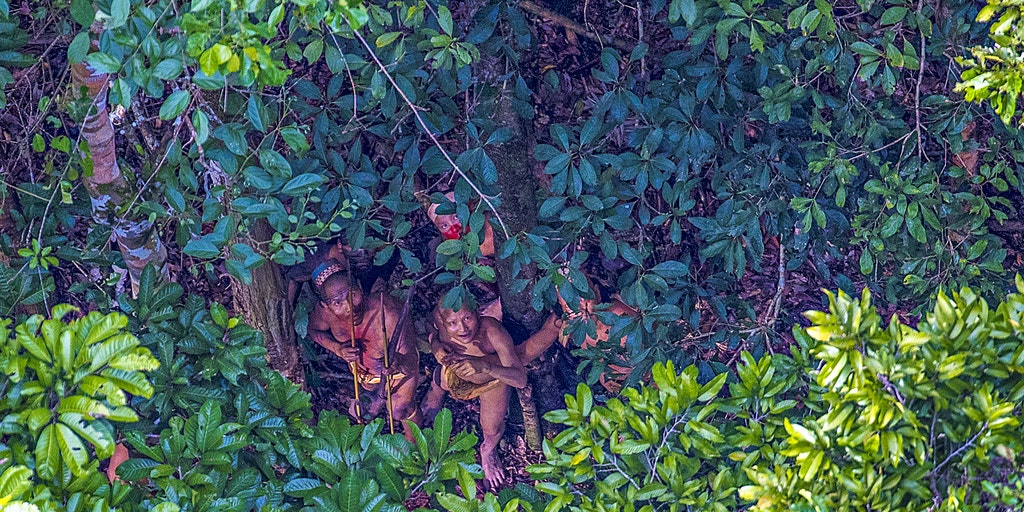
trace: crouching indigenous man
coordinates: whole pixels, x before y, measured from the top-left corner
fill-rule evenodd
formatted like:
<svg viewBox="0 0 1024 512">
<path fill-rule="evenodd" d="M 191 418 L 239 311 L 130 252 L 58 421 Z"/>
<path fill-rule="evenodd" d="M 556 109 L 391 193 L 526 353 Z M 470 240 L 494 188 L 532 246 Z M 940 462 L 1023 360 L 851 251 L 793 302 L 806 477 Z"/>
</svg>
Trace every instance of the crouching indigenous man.
<svg viewBox="0 0 1024 512">
<path fill-rule="evenodd" d="M 505 429 L 510 387 L 523 388 L 527 383 L 526 372 L 509 335 L 502 325 L 492 317 L 479 315 L 474 304 L 464 302 L 461 310 L 453 311 L 438 304 L 434 316 L 434 324 L 438 332 L 431 345 L 435 357 L 441 366 L 435 374 L 429 391 L 423 403 L 423 417 L 432 419 L 440 408 L 446 393 L 459 400 L 480 399 L 480 417 L 483 439 L 480 449 L 480 458 L 484 473 L 486 487 L 494 489 L 505 483 L 506 474 L 496 450 Z"/>
<path fill-rule="evenodd" d="M 371 417 L 379 415 L 386 404 L 387 385 L 385 379 L 390 378 L 391 384 L 393 418 L 396 423 L 408 419 L 419 425 L 420 419 L 414 400 L 419 372 L 419 354 L 411 322 L 402 322 L 403 332 L 395 335 L 401 309 L 389 295 L 373 294 L 364 298 L 361 288 L 348 280 L 345 266 L 336 260 L 328 260 L 313 272 L 313 281 L 319 300 L 310 315 L 308 331 L 312 340 L 350 364 L 354 371 L 359 387 L 372 395 L 369 411 Z M 389 351 L 390 369 L 384 366 L 386 352 L 392 339 L 395 344 Z"/>
</svg>

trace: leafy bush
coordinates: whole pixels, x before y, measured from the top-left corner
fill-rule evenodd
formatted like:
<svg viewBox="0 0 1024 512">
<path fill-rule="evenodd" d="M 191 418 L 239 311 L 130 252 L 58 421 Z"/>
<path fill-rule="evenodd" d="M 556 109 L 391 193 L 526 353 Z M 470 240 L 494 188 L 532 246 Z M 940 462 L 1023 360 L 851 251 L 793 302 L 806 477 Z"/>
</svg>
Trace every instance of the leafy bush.
<svg viewBox="0 0 1024 512">
<path fill-rule="evenodd" d="M 746 353 L 735 375 L 722 374 L 701 385 L 693 365 L 677 374 L 671 362 L 654 365 L 653 385 L 627 390 L 604 405 L 594 405 L 590 389 L 581 384 L 575 396 L 566 396 L 566 409 L 548 413 L 545 418 L 568 428 L 544 445 L 546 462 L 530 467 L 531 474 L 543 480 L 537 488 L 553 497 L 548 510 L 667 509 L 734 510 L 744 505 L 756 510 L 843 510 L 918 511 L 935 507 L 944 510 L 981 510 L 983 495 L 979 481 L 998 454 L 1019 453 L 1024 445 L 1019 417 L 1024 390 L 1024 280 L 1017 278 L 1017 291 L 994 309 L 967 287 L 951 297 L 939 294 L 934 308 L 915 329 L 894 318 L 884 326 L 866 289 L 858 301 L 841 292 L 829 295 L 829 312 L 806 312 L 812 326 L 793 329 L 797 342 L 790 356 L 772 355 L 756 361 Z M 727 379 L 731 381 L 728 396 L 718 396 Z"/>
<path fill-rule="evenodd" d="M 157 368 L 159 363 L 134 335 L 125 331 L 129 318 L 119 313 L 104 314 L 93 312 L 69 321 L 79 311 L 69 304 L 52 307 L 50 318 L 35 314 L 10 331 L 11 320 L 0 318 L 0 364 L 5 376 L 0 384 L 4 398 L 0 403 L 2 443 L 3 494 L 9 500 L 23 485 L 24 477 L 33 473 L 40 485 L 33 489 L 30 499 L 44 510 L 94 510 L 115 505 L 123 499 L 127 489 L 116 485 L 112 488 L 98 469 L 98 460 L 110 457 L 114 449 L 115 437 L 114 424 L 136 422 L 139 415 L 129 406 L 129 395 L 149 397 L 155 392 L 144 372 Z"/>
</svg>

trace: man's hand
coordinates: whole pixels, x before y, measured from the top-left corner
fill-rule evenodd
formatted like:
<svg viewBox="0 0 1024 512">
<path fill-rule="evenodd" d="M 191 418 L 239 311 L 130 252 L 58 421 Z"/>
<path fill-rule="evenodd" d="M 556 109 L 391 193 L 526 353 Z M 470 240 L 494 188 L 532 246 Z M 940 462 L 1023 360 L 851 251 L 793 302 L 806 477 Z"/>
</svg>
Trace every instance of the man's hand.
<svg viewBox="0 0 1024 512">
<path fill-rule="evenodd" d="M 358 363 L 361 355 L 359 348 L 345 345 L 339 345 L 339 347 L 333 352 L 348 363 Z"/>
<path fill-rule="evenodd" d="M 450 365 L 450 368 L 461 378 L 465 379 L 475 375 L 488 374 L 491 369 L 490 363 L 477 358 L 464 358 Z"/>
</svg>

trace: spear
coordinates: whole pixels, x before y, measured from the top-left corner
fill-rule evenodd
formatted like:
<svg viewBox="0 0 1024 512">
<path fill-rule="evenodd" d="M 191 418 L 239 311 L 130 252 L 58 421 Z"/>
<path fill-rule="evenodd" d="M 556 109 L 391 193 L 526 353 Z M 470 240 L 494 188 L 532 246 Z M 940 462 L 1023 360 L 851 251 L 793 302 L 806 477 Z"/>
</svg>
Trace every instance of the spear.
<svg viewBox="0 0 1024 512">
<path fill-rule="evenodd" d="M 383 360 L 384 369 L 382 372 L 382 379 L 385 383 L 386 399 L 386 403 L 388 415 L 389 430 L 391 434 L 395 434 L 394 423 L 394 415 L 392 399 L 392 382 L 390 372 L 390 364 L 389 349 L 391 344 L 387 333 L 385 309 L 384 298 L 384 293 L 381 289 L 380 296 L 380 321 L 383 335 L 382 338 L 388 344 L 384 347 Z M 400 330 L 396 329 L 393 335 L 398 335 Z"/>
<path fill-rule="evenodd" d="M 346 265 L 349 284 L 347 299 L 349 308 L 350 324 L 350 341 L 353 348 L 357 347 L 355 335 L 355 314 L 352 296 L 352 287 L 356 285 L 352 281 L 351 265 L 349 259 L 346 257 Z M 361 422 L 362 417 L 361 410 L 358 362 L 351 362 L 349 364 L 353 377 L 355 408 L 357 418 L 357 422 Z"/>
<path fill-rule="evenodd" d="M 381 322 L 384 335 L 384 339 L 388 341 L 384 351 L 384 367 L 390 370 L 390 362 L 394 359 L 399 343 L 402 341 L 409 312 L 411 299 L 414 293 L 416 283 L 414 281 L 408 292 L 407 296 L 395 327 L 395 329 L 390 338 L 388 338 L 383 312 L 383 291 L 381 296 L 382 318 Z M 386 379 L 387 406 L 389 417 L 389 425 L 392 433 L 394 433 L 394 416 L 392 400 L 392 385 L 391 376 L 382 374 L 382 380 Z"/>
</svg>

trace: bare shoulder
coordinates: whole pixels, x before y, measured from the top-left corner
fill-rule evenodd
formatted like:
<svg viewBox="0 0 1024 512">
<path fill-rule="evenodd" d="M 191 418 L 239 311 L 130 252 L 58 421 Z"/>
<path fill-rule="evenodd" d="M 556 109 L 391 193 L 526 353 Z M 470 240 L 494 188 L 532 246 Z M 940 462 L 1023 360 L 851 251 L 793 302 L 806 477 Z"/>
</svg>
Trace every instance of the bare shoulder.
<svg viewBox="0 0 1024 512">
<path fill-rule="evenodd" d="M 309 328 L 316 330 L 328 330 L 330 327 L 329 313 L 327 313 L 321 303 L 316 302 L 309 314 Z"/>
<path fill-rule="evenodd" d="M 492 317 L 486 316 L 481 316 L 479 320 L 479 329 L 481 333 L 487 340 L 493 346 L 497 345 L 508 346 L 512 345 L 511 339 L 507 331 L 501 323 Z"/>
</svg>

